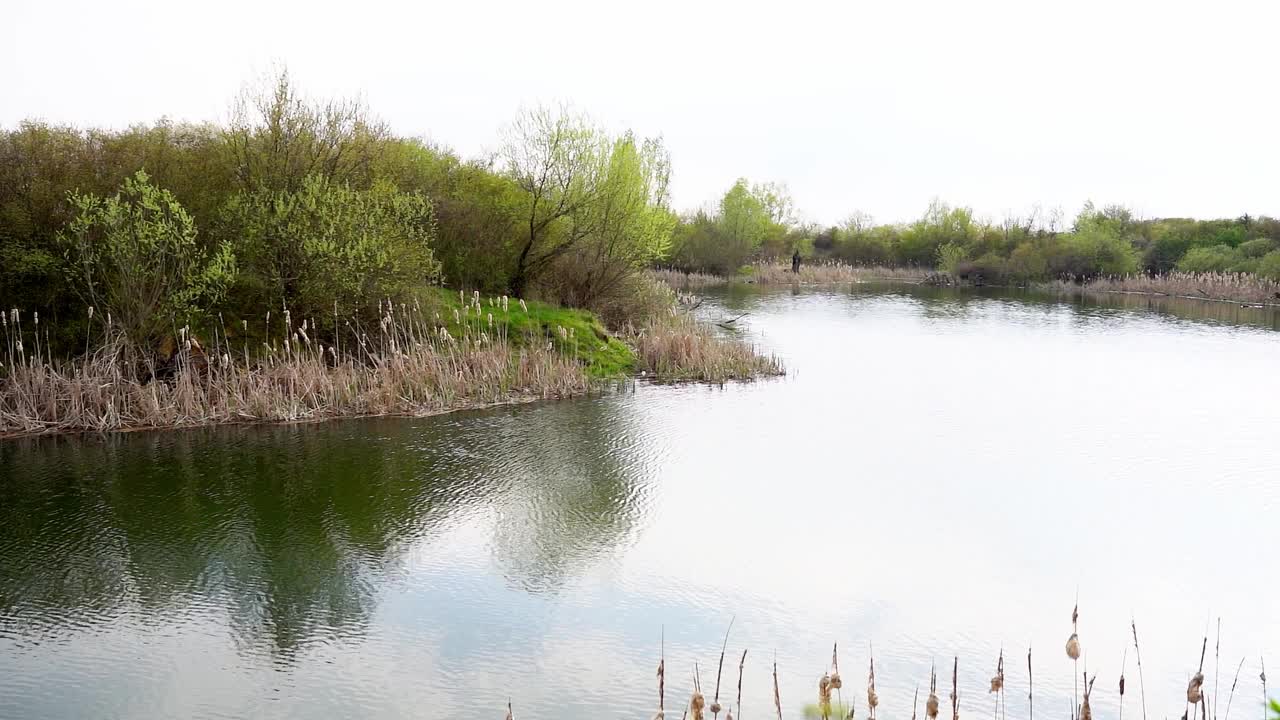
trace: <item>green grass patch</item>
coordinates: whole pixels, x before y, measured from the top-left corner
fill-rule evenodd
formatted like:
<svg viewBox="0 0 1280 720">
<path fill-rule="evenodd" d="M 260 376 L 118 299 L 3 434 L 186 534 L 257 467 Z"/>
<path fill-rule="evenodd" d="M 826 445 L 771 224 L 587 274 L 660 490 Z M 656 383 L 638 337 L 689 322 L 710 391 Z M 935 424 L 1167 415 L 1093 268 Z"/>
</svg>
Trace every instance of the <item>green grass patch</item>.
<svg viewBox="0 0 1280 720">
<path fill-rule="evenodd" d="M 508 341 L 515 347 L 525 347 L 532 343 L 552 343 L 563 352 L 574 355 L 593 378 L 618 378 L 634 374 L 637 366 L 636 356 L 630 347 L 609 333 L 594 314 L 585 310 L 565 308 L 534 301 L 526 301 L 527 311 L 516 300 L 509 300 L 506 310 L 501 307 L 500 298 L 481 295 L 481 313 L 464 313 L 465 305 L 471 303 L 472 295 L 437 287 L 420 289 L 418 296 L 424 311 L 439 314 L 439 322 L 457 337 L 466 332 L 505 332 Z M 487 319 L 491 313 L 493 317 L 492 331 Z"/>
</svg>

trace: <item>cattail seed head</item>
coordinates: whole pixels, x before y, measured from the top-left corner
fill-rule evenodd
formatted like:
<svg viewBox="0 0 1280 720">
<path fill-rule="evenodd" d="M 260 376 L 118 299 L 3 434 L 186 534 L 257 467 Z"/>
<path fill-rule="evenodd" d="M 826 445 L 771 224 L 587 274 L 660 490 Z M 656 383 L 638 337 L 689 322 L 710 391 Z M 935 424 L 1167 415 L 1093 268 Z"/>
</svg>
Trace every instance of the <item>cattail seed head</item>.
<svg viewBox="0 0 1280 720">
<path fill-rule="evenodd" d="M 1072 633 L 1066 644 L 1066 653 L 1071 660 L 1078 660 L 1081 653 L 1080 642 L 1076 633 Z"/>
<path fill-rule="evenodd" d="M 692 696 L 690 702 L 690 711 L 691 717 L 695 720 L 703 720 L 704 714 L 705 700 L 703 696 L 700 692 L 695 691 Z"/>
<path fill-rule="evenodd" d="M 1204 678 L 1203 673 L 1197 672 L 1189 682 L 1187 690 L 1187 700 L 1190 704 L 1194 705 L 1199 703 L 1202 697 L 1202 686 Z"/>
<path fill-rule="evenodd" d="M 722 708 L 722 706 L 717 702 L 713 700 L 712 704 L 709 706 L 709 710 L 714 714 L 712 715 L 718 715 Z"/>
<path fill-rule="evenodd" d="M 936 694 L 931 692 L 927 699 L 926 706 L 926 716 L 932 720 L 937 718 L 939 711 L 939 699 Z"/>
<path fill-rule="evenodd" d="M 833 672 L 830 676 L 830 682 L 832 689 L 838 690 L 842 688 L 842 681 L 841 677 L 838 672 Z"/>
<path fill-rule="evenodd" d="M 1119 682 L 1119 693 L 1122 698 L 1125 693 L 1125 678 L 1123 674 L 1121 674 Z"/>
<path fill-rule="evenodd" d="M 88 318 L 91 319 L 93 318 L 95 310 L 94 306 L 89 306 L 88 309 Z"/>
</svg>

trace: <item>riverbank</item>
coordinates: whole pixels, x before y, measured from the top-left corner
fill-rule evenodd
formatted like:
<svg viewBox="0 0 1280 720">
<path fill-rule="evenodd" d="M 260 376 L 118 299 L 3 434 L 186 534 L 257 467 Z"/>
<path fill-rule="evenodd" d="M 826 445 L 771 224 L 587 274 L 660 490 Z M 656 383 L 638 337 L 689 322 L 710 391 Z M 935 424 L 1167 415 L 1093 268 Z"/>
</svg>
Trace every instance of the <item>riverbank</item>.
<svg viewBox="0 0 1280 720">
<path fill-rule="evenodd" d="M 328 337 L 308 320 L 266 316 L 260 328 L 220 329 L 202 343 L 188 328 L 181 329 L 173 355 L 167 362 L 139 361 L 112 325 L 100 325 L 97 349 L 76 360 L 60 361 L 47 357 L 37 319 L 12 310 L 5 315 L 4 375 L 0 377 L 0 438 L 57 432 L 119 431 L 242 423 L 283 423 L 370 416 L 416 416 L 585 395 L 637 376 L 659 380 L 724 382 L 782 373 L 781 364 L 738 339 L 720 335 L 673 309 L 622 335 L 609 332 L 591 312 L 501 297 L 484 297 L 435 288 L 422 290 L 411 304 L 383 305 L 376 328 L 346 321 L 349 332 Z"/>
<path fill-rule="evenodd" d="M 1099 278 L 1083 284 L 1060 281 L 1038 284 L 1038 288 L 1059 294 L 1131 294 L 1234 303 L 1255 306 L 1280 306 L 1280 282 L 1245 273 L 1171 273 L 1157 276 L 1140 275 L 1112 278 Z"/>
<path fill-rule="evenodd" d="M 1015 287 L 1036 289 L 1058 295 L 1101 294 L 1126 294 L 1232 303 L 1259 307 L 1280 306 L 1280 282 L 1247 273 L 1169 273 L 1164 275 L 1133 275 L 1121 277 L 1101 277 L 1082 283 L 1061 280 L 1018 285 L 982 284 L 988 287 Z M 666 269 L 650 271 L 653 277 L 678 291 L 686 292 L 738 283 L 764 285 L 824 285 L 878 281 L 970 286 L 975 285 L 965 278 L 934 270 L 919 268 L 862 267 L 839 263 L 802 265 L 798 273 L 793 273 L 789 265 L 781 263 L 760 263 L 746 268 L 738 275 L 728 276 Z"/>
<path fill-rule="evenodd" d="M 863 267 L 836 262 L 801 265 L 798 273 L 793 272 L 790 265 L 778 262 L 770 263 L 759 263 L 744 267 L 738 274 L 730 276 L 666 269 L 650 271 L 653 277 L 678 291 L 689 291 L 738 283 L 764 285 L 821 285 L 876 281 L 923 282 L 937 273 L 929 270 L 914 268 L 895 268 L 876 266 Z"/>
</svg>

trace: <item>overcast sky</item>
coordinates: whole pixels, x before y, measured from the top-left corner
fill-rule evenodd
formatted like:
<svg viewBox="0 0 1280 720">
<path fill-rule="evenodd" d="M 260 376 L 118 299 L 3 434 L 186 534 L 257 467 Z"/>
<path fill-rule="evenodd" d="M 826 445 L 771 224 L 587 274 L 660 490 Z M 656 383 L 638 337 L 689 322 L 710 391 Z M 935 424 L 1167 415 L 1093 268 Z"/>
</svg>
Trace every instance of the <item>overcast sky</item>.
<svg viewBox="0 0 1280 720">
<path fill-rule="evenodd" d="M 1280 66 L 1280 2 L 1092 2 L 888 2 L 615 2 L 547 0 L 510 2 L 271 2 L 267 0 L 8 0 L 0 44 L 0 123 L 10 128 L 23 118 L 112 126 L 159 118 L 222 120 L 240 86 L 283 62 L 311 95 L 360 95 L 400 134 L 427 136 L 471 155 L 495 146 L 498 133 L 523 104 L 569 101 L 608 127 L 663 135 L 673 157 L 675 202 L 679 207 L 696 207 L 720 195 L 738 177 L 787 183 L 804 217 L 828 224 L 860 209 L 883 221 L 909 220 L 935 196 L 994 218 L 1038 204 L 1074 212 L 1084 200 L 1124 203 L 1141 214 L 1210 217 L 1280 213 Z"/>
</svg>

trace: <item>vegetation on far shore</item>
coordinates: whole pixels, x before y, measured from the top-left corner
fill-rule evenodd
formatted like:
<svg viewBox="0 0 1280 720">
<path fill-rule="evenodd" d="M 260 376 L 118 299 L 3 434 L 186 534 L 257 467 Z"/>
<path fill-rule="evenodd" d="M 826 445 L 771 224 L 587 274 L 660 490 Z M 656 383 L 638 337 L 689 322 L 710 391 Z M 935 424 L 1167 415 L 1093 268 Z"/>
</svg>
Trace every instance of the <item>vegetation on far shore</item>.
<svg viewBox="0 0 1280 720">
<path fill-rule="evenodd" d="M 0 303 L 5 309 L 0 365 L 0 434 L 423 412 L 584 393 L 606 381 L 635 375 L 720 382 L 781 371 L 738 339 L 692 328 L 671 291 L 645 275 L 668 252 L 677 217 L 668 205 L 669 160 L 660 140 L 608 133 L 570 109 L 533 108 L 511 122 L 495 155 L 469 161 L 423 140 L 396 136 L 359 101 L 312 101 L 282 73 L 238 97 L 227 125 L 161 122 L 118 130 L 84 130 L 30 121 L 0 133 Z"/>
</svg>

